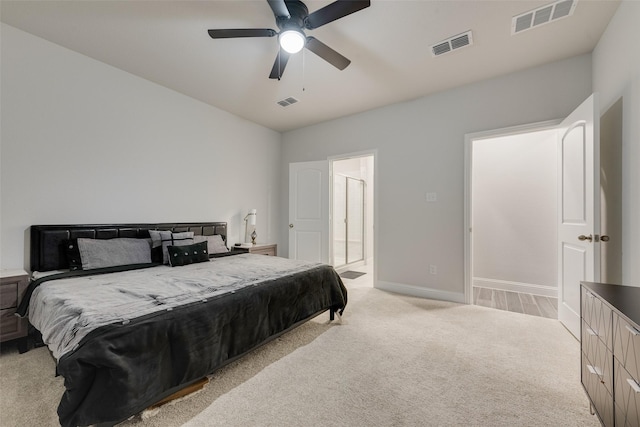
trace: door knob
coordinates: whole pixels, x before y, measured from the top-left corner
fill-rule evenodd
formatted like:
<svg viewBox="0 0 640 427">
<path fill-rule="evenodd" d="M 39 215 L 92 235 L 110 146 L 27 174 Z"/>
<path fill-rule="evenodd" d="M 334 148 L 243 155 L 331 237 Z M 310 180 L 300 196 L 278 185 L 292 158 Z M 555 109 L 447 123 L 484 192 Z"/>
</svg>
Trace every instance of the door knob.
<svg viewBox="0 0 640 427">
<path fill-rule="evenodd" d="M 600 240 L 604 242 L 608 242 L 610 239 L 611 238 L 607 235 L 602 235 L 600 238 Z"/>
<path fill-rule="evenodd" d="M 293 224 L 289 224 L 289 228 L 294 228 L 294 225 Z"/>
<path fill-rule="evenodd" d="M 593 238 L 594 237 L 590 234 L 589 236 L 582 235 L 578 236 L 578 238 L 580 241 L 584 241 L 586 240 L 590 242 L 592 242 Z"/>
</svg>

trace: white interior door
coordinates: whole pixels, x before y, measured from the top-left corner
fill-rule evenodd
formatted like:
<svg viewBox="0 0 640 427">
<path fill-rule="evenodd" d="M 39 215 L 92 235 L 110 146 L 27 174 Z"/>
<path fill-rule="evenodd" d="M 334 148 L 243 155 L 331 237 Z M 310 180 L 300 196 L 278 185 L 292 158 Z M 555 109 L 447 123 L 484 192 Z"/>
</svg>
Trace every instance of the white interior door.
<svg viewBox="0 0 640 427">
<path fill-rule="evenodd" d="M 328 263 L 329 255 L 329 178 L 328 161 L 290 163 L 289 175 L 289 258 L 303 260 Z"/>
<path fill-rule="evenodd" d="M 599 161 L 599 125 L 597 100 L 594 93 L 560 124 L 559 160 L 558 223 L 558 318 L 576 338 L 580 339 L 580 281 L 598 281 L 600 264 L 599 257 L 599 216 L 600 212 L 599 199 L 600 176 Z"/>
</svg>

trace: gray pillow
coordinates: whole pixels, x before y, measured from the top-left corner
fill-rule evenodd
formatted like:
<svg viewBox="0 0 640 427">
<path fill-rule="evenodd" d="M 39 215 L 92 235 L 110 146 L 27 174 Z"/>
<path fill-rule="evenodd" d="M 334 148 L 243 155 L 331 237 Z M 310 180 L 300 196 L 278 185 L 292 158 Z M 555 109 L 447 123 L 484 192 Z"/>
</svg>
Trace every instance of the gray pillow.
<svg viewBox="0 0 640 427">
<path fill-rule="evenodd" d="M 148 241 L 144 239 L 125 238 L 103 239 L 95 239 L 77 238 L 78 246 L 83 270 L 100 268 L 123 265 L 146 263 L 151 263 L 151 249 Z"/>
<path fill-rule="evenodd" d="M 163 264 L 169 264 L 169 259 L 168 246 L 182 246 L 194 244 L 194 232 L 184 232 L 174 233 L 170 231 L 160 230 L 148 230 L 152 241 L 152 248 L 162 246 L 163 260 Z"/>
<path fill-rule="evenodd" d="M 204 236 L 198 235 L 194 237 L 194 242 L 199 243 L 207 240 L 209 254 L 214 254 L 228 252 L 228 249 L 225 244 L 223 240 L 221 235 L 214 235 Z"/>
</svg>

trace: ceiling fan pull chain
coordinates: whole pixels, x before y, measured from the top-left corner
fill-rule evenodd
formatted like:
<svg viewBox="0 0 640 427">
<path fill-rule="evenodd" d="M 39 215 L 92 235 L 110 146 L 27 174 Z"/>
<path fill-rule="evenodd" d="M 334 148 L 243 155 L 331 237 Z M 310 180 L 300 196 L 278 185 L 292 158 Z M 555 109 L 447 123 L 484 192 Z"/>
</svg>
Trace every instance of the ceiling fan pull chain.
<svg viewBox="0 0 640 427">
<path fill-rule="evenodd" d="M 302 52 L 302 74 L 303 72 L 302 81 L 302 90 L 304 93 L 305 89 L 305 78 L 306 74 L 305 72 L 306 70 L 305 66 L 306 62 L 306 53 L 304 49 Z"/>
</svg>

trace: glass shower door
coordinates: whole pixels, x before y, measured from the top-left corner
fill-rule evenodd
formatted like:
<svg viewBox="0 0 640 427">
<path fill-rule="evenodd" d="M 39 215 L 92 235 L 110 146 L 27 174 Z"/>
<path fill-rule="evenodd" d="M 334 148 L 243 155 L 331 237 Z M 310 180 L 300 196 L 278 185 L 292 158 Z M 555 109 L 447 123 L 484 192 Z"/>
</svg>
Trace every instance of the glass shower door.
<svg viewBox="0 0 640 427">
<path fill-rule="evenodd" d="M 334 205 L 333 226 L 334 266 L 338 267 L 360 261 L 364 259 L 364 196 L 365 184 L 363 180 L 341 175 L 334 175 Z"/>
<path fill-rule="evenodd" d="M 347 264 L 363 260 L 364 258 L 364 184 L 363 180 L 346 177 L 346 184 L 347 191 L 346 198 L 346 223 L 347 241 L 346 260 Z"/>
</svg>

